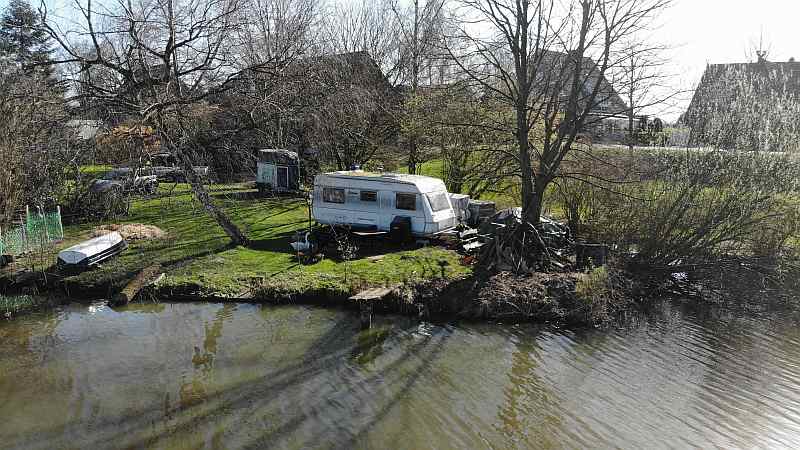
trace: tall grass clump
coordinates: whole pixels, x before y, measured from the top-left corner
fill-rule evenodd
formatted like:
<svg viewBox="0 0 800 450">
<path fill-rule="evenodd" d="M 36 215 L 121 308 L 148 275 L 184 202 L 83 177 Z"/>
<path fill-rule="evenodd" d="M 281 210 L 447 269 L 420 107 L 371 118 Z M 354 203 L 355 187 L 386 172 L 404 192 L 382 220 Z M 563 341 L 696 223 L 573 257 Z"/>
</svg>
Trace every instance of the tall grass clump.
<svg viewBox="0 0 800 450">
<path fill-rule="evenodd" d="M 0 318 L 11 318 L 21 313 L 33 310 L 39 307 L 44 303 L 43 299 L 28 295 L 10 296 L 0 295 Z"/>
</svg>

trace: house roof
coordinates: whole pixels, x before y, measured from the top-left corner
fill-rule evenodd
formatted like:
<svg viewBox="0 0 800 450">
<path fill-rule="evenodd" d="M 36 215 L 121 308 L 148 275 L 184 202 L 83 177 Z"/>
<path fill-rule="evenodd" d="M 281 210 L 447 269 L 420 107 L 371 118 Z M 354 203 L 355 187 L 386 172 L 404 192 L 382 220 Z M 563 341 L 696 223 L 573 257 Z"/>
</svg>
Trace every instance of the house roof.
<svg viewBox="0 0 800 450">
<path fill-rule="evenodd" d="M 607 77 L 601 74 L 597 64 L 591 57 L 583 56 L 582 60 L 581 101 L 588 101 L 595 86 L 599 84 L 597 95 L 589 113 L 593 115 L 610 117 L 622 115 L 628 111 L 628 107 Z M 554 72 L 550 76 L 558 77 L 562 74 L 567 73 L 567 80 L 561 79 L 561 95 L 568 96 L 571 88 L 571 73 L 573 69 L 565 65 L 574 63 L 574 58 L 568 53 L 546 50 L 542 56 L 541 66 L 549 68 Z"/>
<path fill-rule="evenodd" d="M 347 53 L 313 56 L 296 60 L 283 67 L 273 67 L 268 70 L 263 68 L 244 71 L 239 78 L 229 84 L 239 89 L 254 89 L 253 83 L 270 82 L 280 77 L 285 83 L 293 80 L 307 91 L 321 90 L 328 91 L 343 85 L 354 86 L 359 85 L 372 87 L 393 94 L 394 89 L 376 62 L 367 52 L 360 51 Z"/>
<path fill-rule="evenodd" d="M 800 96 L 800 63 L 793 60 L 785 62 L 770 62 L 761 53 L 758 62 L 708 65 L 687 110 L 679 120 L 691 129 L 689 145 L 711 145 L 729 148 L 756 150 L 785 150 L 786 145 L 794 145 L 782 139 L 764 139 L 765 135 L 774 137 L 787 136 L 785 130 L 798 127 L 798 117 L 795 112 Z"/>
<path fill-rule="evenodd" d="M 592 58 L 584 56 L 582 60 L 581 95 L 579 102 L 586 104 L 589 100 L 595 85 L 599 83 L 599 90 L 589 111 L 589 115 L 604 117 L 621 117 L 626 114 L 629 109 L 625 102 L 605 75 L 601 75 L 597 64 Z M 569 66 L 574 63 L 574 58 L 568 53 L 549 50 L 543 50 L 537 55 L 538 59 L 536 63 L 531 63 L 536 69 L 534 89 L 549 97 L 558 89 L 560 101 L 565 103 L 572 87 L 571 79 L 574 68 Z M 451 87 L 455 85 L 447 86 L 431 86 L 430 90 L 435 91 L 445 87 Z M 483 93 L 487 97 L 493 97 L 493 93 Z M 498 89 L 503 90 L 508 89 L 501 84 Z M 512 69 L 507 69 L 510 74 Z"/>
<path fill-rule="evenodd" d="M 748 88 L 764 94 L 773 88 L 783 92 L 800 95 L 800 62 L 792 60 L 785 62 L 772 62 L 763 59 L 757 62 L 747 63 L 713 64 L 708 65 L 695 92 L 691 102 L 681 121 L 685 123 L 691 125 L 701 119 L 705 112 L 705 108 L 712 104 L 716 108 L 724 108 L 736 100 L 738 87 L 732 83 L 726 81 L 727 77 L 743 75 L 743 80 L 748 84 Z"/>
</svg>

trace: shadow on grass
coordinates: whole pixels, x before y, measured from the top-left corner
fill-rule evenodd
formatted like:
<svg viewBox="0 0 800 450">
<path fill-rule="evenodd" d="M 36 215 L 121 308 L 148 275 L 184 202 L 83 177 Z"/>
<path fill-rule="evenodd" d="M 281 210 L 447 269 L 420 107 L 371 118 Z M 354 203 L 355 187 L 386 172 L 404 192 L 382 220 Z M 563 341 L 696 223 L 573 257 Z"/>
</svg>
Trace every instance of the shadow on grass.
<svg viewBox="0 0 800 450">
<path fill-rule="evenodd" d="M 268 214 L 254 222 L 253 225 L 263 223 L 271 219 L 276 217 L 290 212 L 295 211 L 300 207 L 305 206 L 298 203 L 295 203 L 289 207 L 276 211 L 272 211 Z M 272 208 L 276 205 L 265 205 L 265 207 Z M 301 222 L 304 223 L 308 220 L 305 216 Z"/>
<path fill-rule="evenodd" d="M 295 233 L 293 232 L 286 232 L 275 235 L 272 238 L 251 240 L 250 244 L 248 248 L 253 250 L 277 252 L 278 253 L 294 253 L 292 249 L 289 245 Z"/>
<path fill-rule="evenodd" d="M 254 190 L 249 190 L 245 191 L 223 192 L 210 194 L 216 199 L 219 199 L 235 201 L 239 201 L 260 200 L 264 201 L 283 200 L 299 201 L 303 199 L 302 197 L 295 194 L 288 193 L 284 194 L 262 194 Z"/>
<path fill-rule="evenodd" d="M 231 201 L 243 201 L 262 200 L 266 198 L 257 191 L 238 191 L 234 192 L 224 192 L 214 193 L 210 195 L 215 199 Z"/>
<path fill-rule="evenodd" d="M 216 248 L 207 250 L 199 253 L 184 256 L 170 260 L 164 261 L 162 263 L 162 267 L 167 268 L 174 268 L 192 261 L 193 260 L 221 253 L 230 250 L 237 248 L 233 243 L 228 243 Z"/>
</svg>

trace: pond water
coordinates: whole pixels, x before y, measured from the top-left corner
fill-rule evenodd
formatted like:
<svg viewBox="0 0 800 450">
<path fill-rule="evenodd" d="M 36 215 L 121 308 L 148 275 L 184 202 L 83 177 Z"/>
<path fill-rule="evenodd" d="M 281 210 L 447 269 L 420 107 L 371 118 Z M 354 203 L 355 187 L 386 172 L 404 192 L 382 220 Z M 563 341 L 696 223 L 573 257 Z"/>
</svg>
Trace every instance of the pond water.
<svg viewBox="0 0 800 450">
<path fill-rule="evenodd" d="M 797 447 L 800 443 L 800 329 L 794 315 L 714 309 L 698 310 L 667 302 L 648 315 L 633 318 L 620 328 L 576 332 L 543 327 L 488 324 L 433 324 L 396 317 L 377 318 L 375 329 L 359 333 L 357 317 L 349 312 L 316 308 L 199 303 L 134 305 L 114 310 L 102 305 L 75 305 L 0 323 L 0 448 L 394 448 L 574 448 Z"/>
</svg>

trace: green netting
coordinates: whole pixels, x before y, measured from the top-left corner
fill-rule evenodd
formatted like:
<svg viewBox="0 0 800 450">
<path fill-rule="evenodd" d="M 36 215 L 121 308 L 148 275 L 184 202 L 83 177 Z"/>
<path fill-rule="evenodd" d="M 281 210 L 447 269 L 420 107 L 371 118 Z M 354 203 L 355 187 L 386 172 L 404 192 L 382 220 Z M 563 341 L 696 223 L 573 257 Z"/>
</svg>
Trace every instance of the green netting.
<svg viewBox="0 0 800 450">
<path fill-rule="evenodd" d="M 20 255 L 33 250 L 48 246 L 55 242 L 63 240 L 63 228 L 61 220 L 60 208 L 54 212 L 44 213 L 28 213 L 24 224 L 0 228 L 0 254 L 13 255 Z"/>
</svg>

